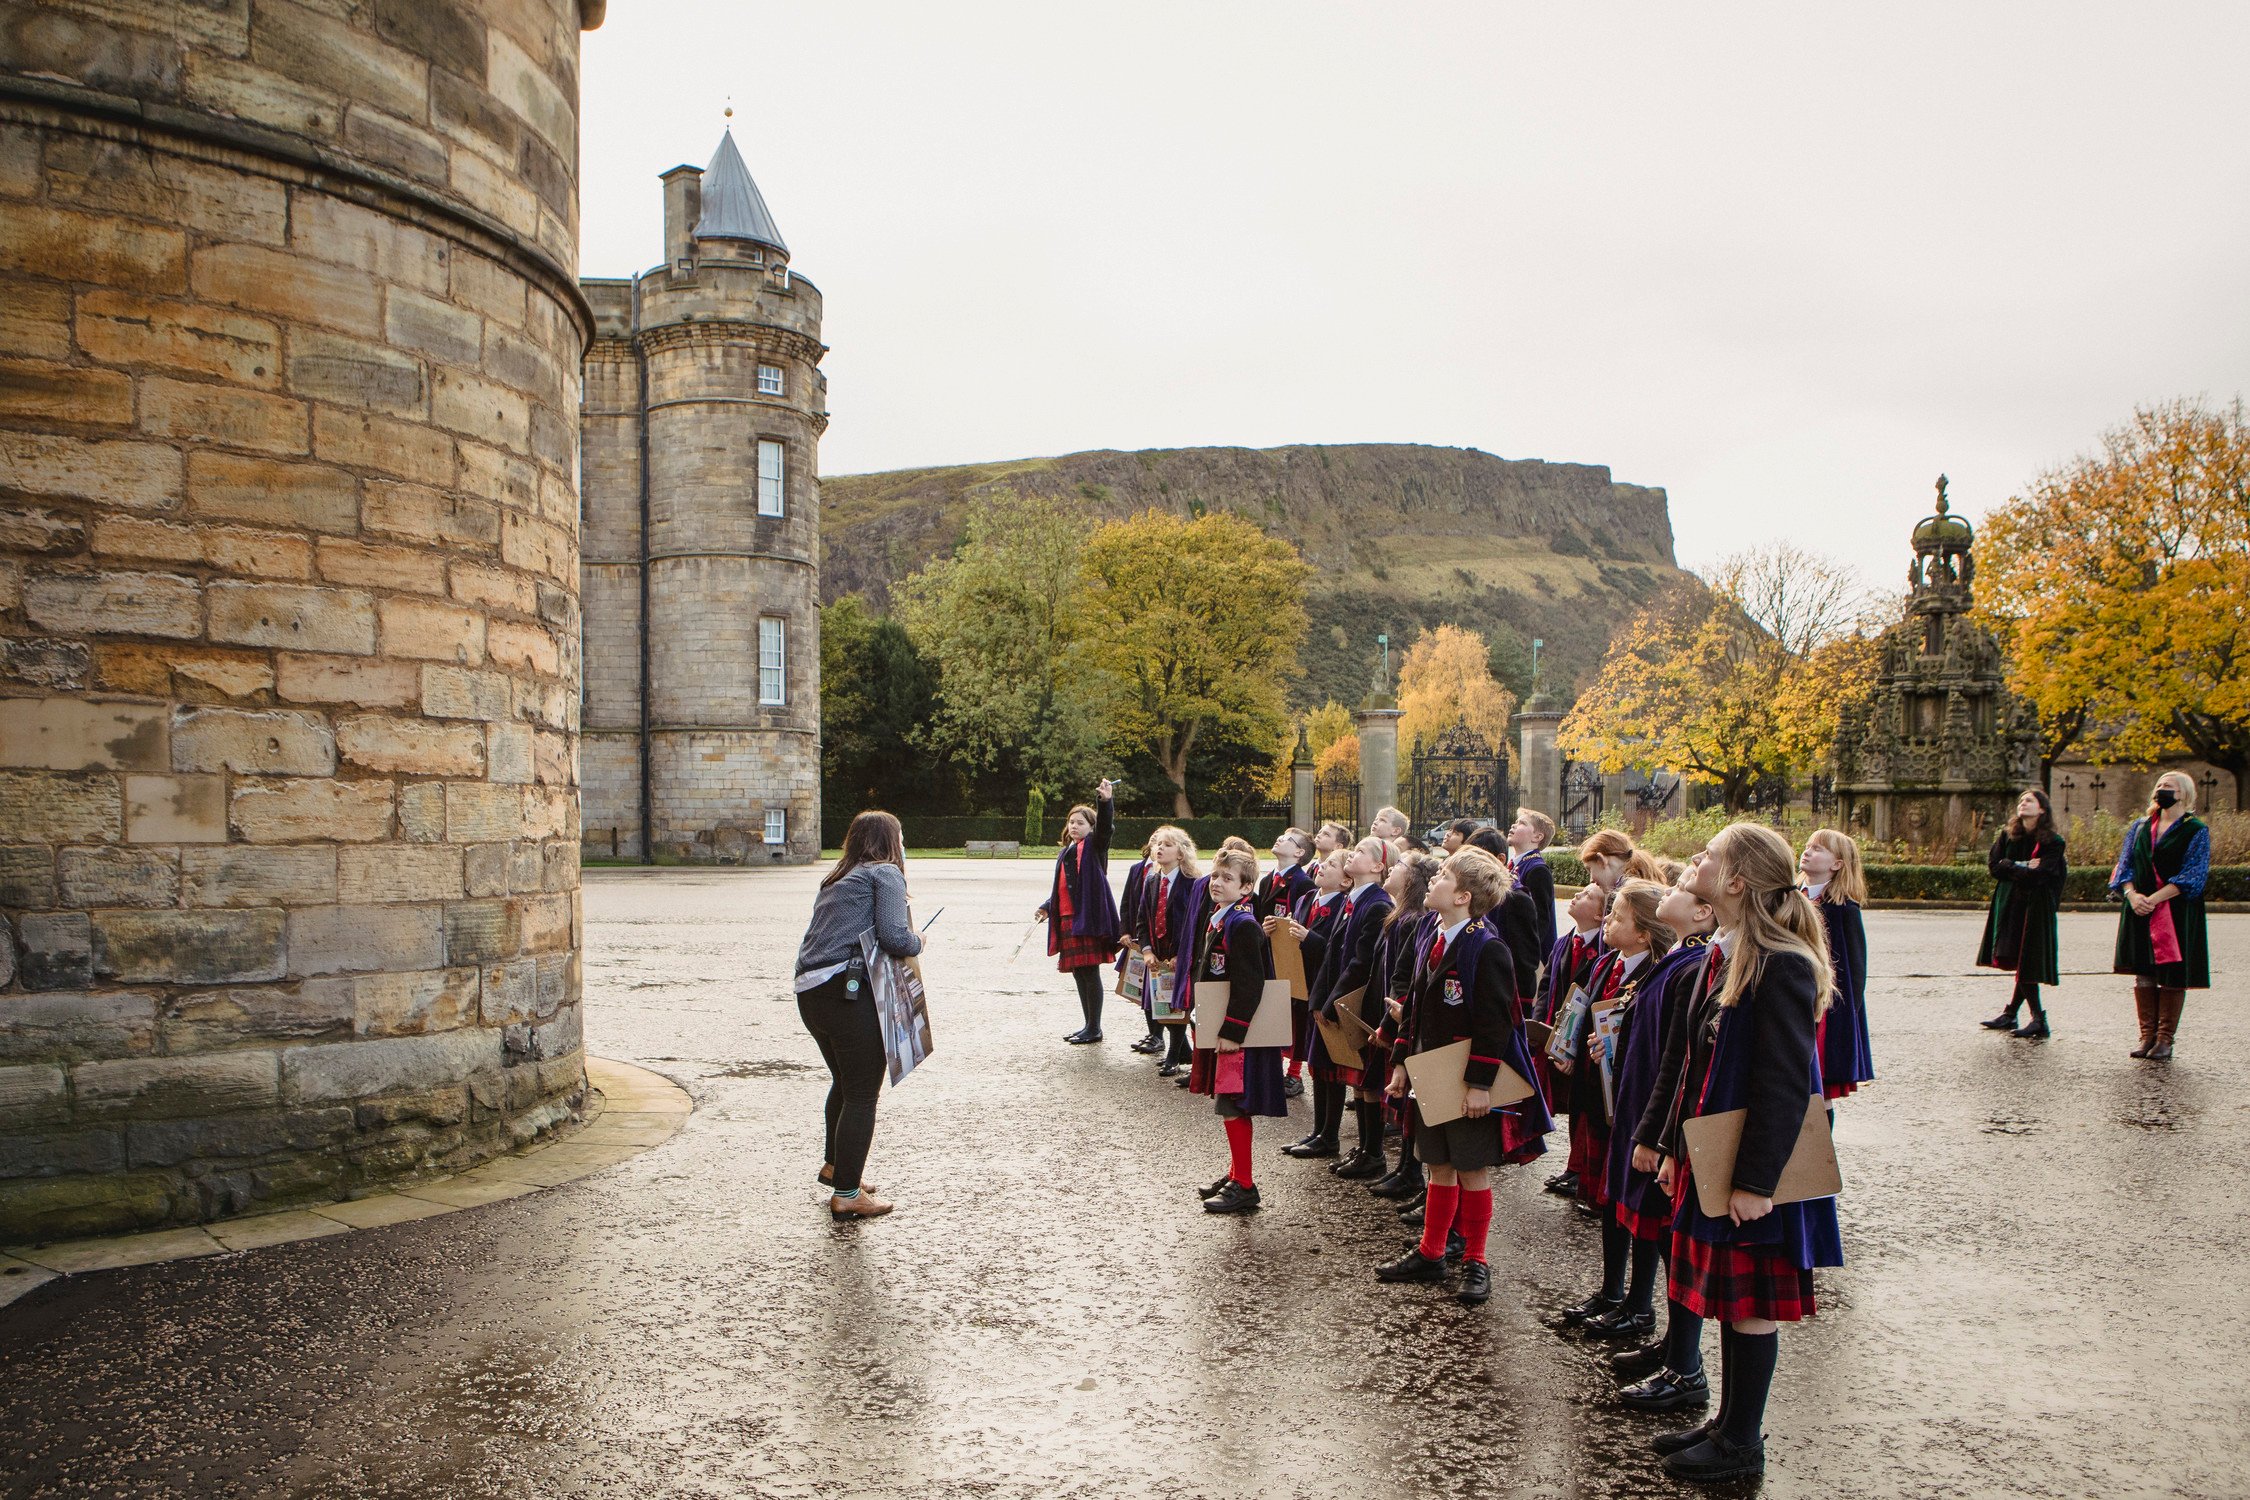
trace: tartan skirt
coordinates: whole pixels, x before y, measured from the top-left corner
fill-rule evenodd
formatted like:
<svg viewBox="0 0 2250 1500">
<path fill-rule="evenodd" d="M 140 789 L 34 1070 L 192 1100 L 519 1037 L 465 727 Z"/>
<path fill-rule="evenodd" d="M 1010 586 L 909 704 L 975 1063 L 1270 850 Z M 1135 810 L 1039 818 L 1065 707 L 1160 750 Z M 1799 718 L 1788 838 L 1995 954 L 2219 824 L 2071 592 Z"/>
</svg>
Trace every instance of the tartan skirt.
<svg viewBox="0 0 2250 1500">
<path fill-rule="evenodd" d="M 1288 1100 L 1283 1088 L 1283 1047 L 1258 1047 L 1242 1049 L 1243 1069 L 1241 1091 L 1227 1096 L 1244 1116 L 1287 1116 Z M 1216 1049 L 1198 1048 L 1193 1053 L 1189 1078 L 1189 1093 L 1217 1097 L 1219 1055 Z"/>
<path fill-rule="evenodd" d="M 1121 941 L 1116 935 L 1102 936 L 1061 932 L 1051 921 L 1048 937 L 1048 954 L 1058 957 L 1058 970 L 1066 973 L 1110 963 L 1117 957 Z"/>
<path fill-rule="evenodd" d="M 1782 1246 L 1715 1243 L 1699 1239 L 1685 1229 L 1675 1229 L 1668 1269 L 1668 1296 L 1690 1312 L 1707 1319 L 1731 1322 L 1760 1318 L 1781 1322 L 1799 1321 L 1816 1313 L 1812 1270 L 1797 1267 Z M 1682 1159 L 1674 1193 L 1675 1204 L 1682 1203 L 1691 1189 L 1691 1170 Z"/>
<path fill-rule="evenodd" d="M 1577 1197 L 1598 1209 L 1606 1207 L 1611 1203 L 1605 1174 L 1610 1130 L 1594 1113 L 1582 1111 L 1569 1116 L 1570 1151 L 1567 1168 L 1578 1175 Z"/>
<path fill-rule="evenodd" d="M 1536 1159 L 1547 1151 L 1545 1132 L 1535 1132 L 1524 1117 L 1513 1107 L 1493 1111 L 1501 1121 L 1500 1165 L 1524 1164 Z"/>
<path fill-rule="evenodd" d="M 1651 1213 L 1627 1201 L 1619 1200 L 1612 1203 L 1612 1211 L 1615 1221 L 1636 1240 L 1662 1245 L 1668 1243 L 1672 1235 L 1672 1214 L 1668 1209 L 1661 1213 Z"/>
</svg>

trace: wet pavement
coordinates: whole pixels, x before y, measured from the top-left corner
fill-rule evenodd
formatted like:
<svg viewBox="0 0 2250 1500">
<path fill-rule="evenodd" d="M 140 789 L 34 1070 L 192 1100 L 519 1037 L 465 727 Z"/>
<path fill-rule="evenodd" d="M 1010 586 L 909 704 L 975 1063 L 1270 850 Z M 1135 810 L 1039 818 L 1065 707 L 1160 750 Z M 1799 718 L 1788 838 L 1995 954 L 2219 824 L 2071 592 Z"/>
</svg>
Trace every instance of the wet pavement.
<svg viewBox="0 0 2250 1500">
<path fill-rule="evenodd" d="M 888 1221 L 834 1228 L 813 1185 L 825 1075 L 788 999 L 787 976 L 818 872 L 587 873 L 587 1043 L 687 1085 L 698 1110 L 668 1145 L 562 1188 L 461 1214 L 235 1255 L 66 1279 L 0 1311 L 0 1494 L 42 1495 L 571 1496 L 1620 1496 L 1675 1493 L 1641 1443 L 1668 1421 L 1621 1412 L 1597 1352 L 1556 1337 L 1543 1320 L 1599 1279 L 1593 1226 L 1538 1188 L 1550 1165 L 1503 1172 L 1493 1235 L 1494 1300 L 1470 1311 L 1426 1289 L 1376 1287 L 1369 1268 L 1405 1242 L 1389 1208 L 1274 1149 L 1304 1128 L 1260 1123 L 1261 1214 L 1238 1222 L 1201 1215 L 1191 1190 L 1225 1165 L 1217 1122 L 1130 1052 L 1122 1019 L 1103 1048 L 1064 1048 L 1076 1001 L 1025 928 L 1045 866 L 926 861 L 911 872 L 919 914 L 943 908 L 927 959 L 937 1054 L 884 1101 L 870 1173 L 901 1206 Z M 2213 919 L 2218 991 L 2193 997 L 2170 1066 L 2132 1062 L 2130 993 L 2106 972 L 2112 919 L 2068 914 L 2055 1040 L 2027 1044 L 1974 1027 L 2005 998 L 2005 978 L 1972 974 L 1976 914 L 1881 912 L 1870 919 L 1875 1083 L 1838 1116 L 1847 1268 L 1821 1274 L 1819 1318 L 1783 1333 L 1764 1495 L 2250 1495 L 2250 1287 L 2242 1273 L 2250 1149 L 2250 916 Z"/>
</svg>

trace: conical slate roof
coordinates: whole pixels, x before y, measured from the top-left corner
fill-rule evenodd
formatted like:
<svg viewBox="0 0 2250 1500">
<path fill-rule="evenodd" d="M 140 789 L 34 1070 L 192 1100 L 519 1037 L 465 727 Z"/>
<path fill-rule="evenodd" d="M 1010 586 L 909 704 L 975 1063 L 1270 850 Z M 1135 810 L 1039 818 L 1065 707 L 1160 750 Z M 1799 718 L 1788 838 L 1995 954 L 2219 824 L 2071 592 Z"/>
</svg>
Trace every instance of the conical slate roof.
<svg viewBox="0 0 2250 1500">
<path fill-rule="evenodd" d="M 726 132 L 700 183 L 702 214 L 694 233 L 697 239 L 726 238 L 744 240 L 773 247 L 787 253 L 787 247 L 732 138 L 731 129 Z"/>
</svg>

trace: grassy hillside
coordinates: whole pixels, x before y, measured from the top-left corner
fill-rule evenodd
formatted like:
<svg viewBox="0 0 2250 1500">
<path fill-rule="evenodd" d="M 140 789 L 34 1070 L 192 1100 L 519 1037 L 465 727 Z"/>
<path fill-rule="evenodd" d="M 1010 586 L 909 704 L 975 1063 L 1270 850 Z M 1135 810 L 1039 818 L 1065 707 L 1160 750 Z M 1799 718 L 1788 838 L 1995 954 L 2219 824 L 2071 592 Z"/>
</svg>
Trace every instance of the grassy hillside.
<svg viewBox="0 0 2250 1500">
<path fill-rule="evenodd" d="M 1504 460 L 1478 451 L 1401 444 L 1093 452 L 977 465 L 823 478 L 823 593 L 829 600 L 856 591 L 883 607 L 891 583 L 956 545 L 966 508 L 978 493 L 1004 487 L 1082 505 L 1090 519 L 1122 516 L 1144 509 L 1231 511 L 1295 543 L 1317 572 L 1299 701 L 1355 701 L 1366 692 L 1380 631 L 1402 647 L 1419 627 L 1452 621 L 1494 638 L 1545 639 L 1544 677 L 1563 696 L 1596 666 L 1612 629 L 1677 572 L 1664 490 L 1614 482 L 1604 466 Z"/>
</svg>

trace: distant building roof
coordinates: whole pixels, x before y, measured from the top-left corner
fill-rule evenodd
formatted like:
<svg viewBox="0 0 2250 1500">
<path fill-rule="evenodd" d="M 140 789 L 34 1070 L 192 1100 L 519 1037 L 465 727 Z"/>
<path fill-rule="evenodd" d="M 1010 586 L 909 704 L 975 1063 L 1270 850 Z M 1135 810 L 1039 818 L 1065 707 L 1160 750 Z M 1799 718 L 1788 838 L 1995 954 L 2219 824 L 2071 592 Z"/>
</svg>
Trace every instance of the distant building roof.
<svg viewBox="0 0 2250 1500">
<path fill-rule="evenodd" d="M 736 239 L 766 245 L 787 253 L 787 247 L 728 130 L 724 135 L 701 181 L 701 216 L 694 232 L 696 239 Z"/>
</svg>

